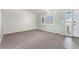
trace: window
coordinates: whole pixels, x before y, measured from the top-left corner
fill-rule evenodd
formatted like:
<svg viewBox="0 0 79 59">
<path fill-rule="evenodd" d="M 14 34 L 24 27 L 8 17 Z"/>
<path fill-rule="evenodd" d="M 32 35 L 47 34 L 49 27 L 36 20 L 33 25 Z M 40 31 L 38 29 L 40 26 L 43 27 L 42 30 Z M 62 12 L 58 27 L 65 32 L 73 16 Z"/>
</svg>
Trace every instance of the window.
<svg viewBox="0 0 79 59">
<path fill-rule="evenodd" d="M 65 10 L 65 20 L 70 20 L 72 17 L 72 10 Z"/>
<path fill-rule="evenodd" d="M 42 24 L 53 24 L 53 16 L 42 16 L 41 21 Z"/>
</svg>

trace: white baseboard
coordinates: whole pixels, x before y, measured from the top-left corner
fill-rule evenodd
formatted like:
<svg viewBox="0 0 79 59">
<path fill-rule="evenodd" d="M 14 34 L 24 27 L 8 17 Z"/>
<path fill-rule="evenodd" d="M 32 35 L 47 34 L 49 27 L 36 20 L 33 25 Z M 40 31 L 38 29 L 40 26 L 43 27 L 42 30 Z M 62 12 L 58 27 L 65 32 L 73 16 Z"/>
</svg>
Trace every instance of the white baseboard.
<svg viewBox="0 0 79 59">
<path fill-rule="evenodd" d="M 31 28 L 31 29 L 19 31 L 10 32 L 6 33 L 3 33 L 3 35 L 9 34 L 13 33 L 20 32 L 31 30 L 37 29 L 35 28 Z"/>
</svg>

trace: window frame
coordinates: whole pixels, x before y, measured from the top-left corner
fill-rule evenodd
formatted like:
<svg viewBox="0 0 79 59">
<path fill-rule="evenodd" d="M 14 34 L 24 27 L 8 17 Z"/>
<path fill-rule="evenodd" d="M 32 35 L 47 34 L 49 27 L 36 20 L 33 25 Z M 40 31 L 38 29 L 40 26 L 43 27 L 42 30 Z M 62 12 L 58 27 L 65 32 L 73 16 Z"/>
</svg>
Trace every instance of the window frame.
<svg viewBox="0 0 79 59">
<path fill-rule="evenodd" d="M 47 16 L 41 16 L 41 24 L 44 25 L 53 25 L 53 16 L 49 16 L 45 15 Z M 52 19 L 52 24 L 51 22 Z M 48 21 L 47 19 L 48 17 Z M 52 17 L 52 18 L 51 19 L 51 17 Z"/>
</svg>

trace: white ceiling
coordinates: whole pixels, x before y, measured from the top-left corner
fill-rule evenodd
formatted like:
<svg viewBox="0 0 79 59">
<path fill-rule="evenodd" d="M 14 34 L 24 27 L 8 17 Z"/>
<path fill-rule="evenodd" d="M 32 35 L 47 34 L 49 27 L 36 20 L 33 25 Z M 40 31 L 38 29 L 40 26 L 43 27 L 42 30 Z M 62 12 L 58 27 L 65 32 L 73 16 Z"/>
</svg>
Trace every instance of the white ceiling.
<svg viewBox="0 0 79 59">
<path fill-rule="evenodd" d="M 28 9 L 28 11 L 35 13 L 33 14 L 42 15 L 46 15 L 47 13 L 46 9 Z"/>
<path fill-rule="evenodd" d="M 59 12 L 63 10 L 61 9 L 26 9 L 29 11 L 35 14 L 40 15 L 50 15 L 56 13 L 58 11 Z"/>
<path fill-rule="evenodd" d="M 12 11 L 13 10 L 18 11 L 16 10 L 24 11 L 28 11 L 33 13 L 37 15 L 47 15 L 56 14 L 54 13 L 59 12 L 63 10 L 61 9 L 11 9 Z M 9 10 L 10 12 L 10 9 L 2 9 L 4 10 L 2 11 L 7 10 Z"/>
</svg>

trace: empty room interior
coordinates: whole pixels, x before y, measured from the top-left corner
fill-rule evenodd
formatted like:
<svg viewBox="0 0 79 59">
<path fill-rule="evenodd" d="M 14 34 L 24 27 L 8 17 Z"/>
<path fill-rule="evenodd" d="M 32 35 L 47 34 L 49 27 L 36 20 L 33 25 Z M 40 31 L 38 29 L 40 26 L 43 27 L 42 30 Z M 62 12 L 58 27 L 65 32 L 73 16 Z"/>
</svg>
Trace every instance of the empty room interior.
<svg viewBox="0 0 79 59">
<path fill-rule="evenodd" d="M 79 47 L 79 9 L 0 9 L 0 49 L 78 49 Z"/>
</svg>

